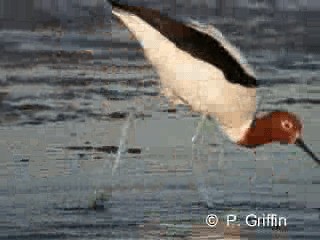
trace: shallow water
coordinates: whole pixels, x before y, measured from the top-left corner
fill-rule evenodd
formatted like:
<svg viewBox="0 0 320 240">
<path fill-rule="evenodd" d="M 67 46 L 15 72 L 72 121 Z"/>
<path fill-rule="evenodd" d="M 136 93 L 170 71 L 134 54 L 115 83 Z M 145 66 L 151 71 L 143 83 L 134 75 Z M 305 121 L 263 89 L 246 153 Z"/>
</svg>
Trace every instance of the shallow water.
<svg viewBox="0 0 320 240">
<path fill-rule="evenodd" d="M 208 192 L 213 206 L 211 210 L 205 206 L 203 197 L 198 192 L 192 166 L 195 153 L 190 141 L 200 117 L 184 106 L 172 107 L 160 96 L 157 74 L 145 60 L 138 43 L 131 39 L 126 31 L 114 21 L 94 29 L 39 29 L 34 30 L 4 29 L 0 31 L 0 82 L 3 100 L 0 106 L 0 165 L 0 239 L 90 239 L 190 239 L 194 225 L 203 225 L 207 214 L 212 213 L 222 217 L 232 213 L 241 216 L 242 239 L 270 239 L 276 232 L 270 228 L 247 229 L 243 222 L 243 217 L 250 213 L 274 213 L 288 218 L 288 226 L 282 239 L 318 239 L 320 234 L 319 214 L 320 178 L 319 170 L 304 153 L 292 146 L 268 145 L 258 149 L 255 157 L 250 151 L 238 148 L 227 139 L 212 123 L 208 123 L 204 144 L 200 145 L 198 155 L 207 165 L 205 181 L 209 182 Z M 320 66 L 319 43 L 314 24 L 318 19 L 317 14 L 285 13 L 272 14 L 268 11 L 233 12 L 237 16 L 215 17 L 208 13 L 188 14 L 191 10 L 186 7 L 185 11 L 176 10 L 179 17 L 187 20 L 190 15 L 206 24 L 213 23 L 235 44 L 240 47 L 259 77 L 260 87 L 258 91 L 263 100 L 260 108 L 266 110 L 282 108 L 295 112 L 303 119 L 305 140 L 319 156 L 320 147 L 319 134 L 319 118 Z M 129 153 L 122 158 L 118 174 L 111 178 L 111 171 L 123 125 L 131 107 L 137 107 L 137 118 L 129 136 Z M 104 210 L 94 209 L 95 190 L 105 193 Z"/>
</svg>

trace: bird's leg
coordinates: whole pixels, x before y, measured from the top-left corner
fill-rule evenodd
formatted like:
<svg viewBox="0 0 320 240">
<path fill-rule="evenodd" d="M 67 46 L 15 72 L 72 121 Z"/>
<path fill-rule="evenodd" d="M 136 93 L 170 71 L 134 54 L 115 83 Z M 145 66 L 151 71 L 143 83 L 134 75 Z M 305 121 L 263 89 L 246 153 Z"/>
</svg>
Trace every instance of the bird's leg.
<svg viewBox="0 0 320 240">
<path fill-rule="evenodd" d="M 204 148 L 203 143 L 204 139 L 201 135 L 207 116 L 203 115 L 197 127 L 196 132 L 192 139 L 192 167 L 193 173 L 197 186 L 198 191 L 208 207 L 212 207 L 212 204 L 208 188 L 208 155 L 203 153 Z M 200 138 L 201 142 L 198 142 Z"/>
<path fill-rule="evenodd" d="M 133 124 L 135 117 L 135 108 L 131 108 L 130 110 L 129 108 L 129 113 L 127 118 L 122 128 L 122 132 L 121 134 L 120 141 L 118 149 L 114 163 L 112 169 L 112 176 L 114 175 L 116 170 L 119 168 L 120 164 L 121 158 L 123 155 L 123 154 L 127 153 L 128 145 L 128 143 L 129 131 Z"/>
<path fill-rule="evenodd" d="M 201 120 L 198 123 L 195 134 L 194 135 L 192 138 L 192 143 L 195 144 L 196 144 L 198 140 L 204 126 L 208 116 L 204 114 L 204 115 L 201 116 Z"/>
<path fill-rule="evenodd" d="M 256 181 L 256 171 L 255 171 L 253 176 L 249 178 L 250 184 L 250 185 L 254 182 Z M 254 150 L 253 148 L 253 152 L 254 156 L 256 162 L 257 161 L 256 156 L 257 158 L 256 152 L 255 148 Z"/>
<path fill-rule="evenodd" d="M 113 177 L 115 176 L 116 170 L 120 169 L 120 162 L 123 155 L 127 152 L 128 146 L 128 139 L 129 131 L 132 125 L 135 118 L 136 113 L 135 108 L 131 108 L 130 110 L 129 108 L 129 113 L 127 118 L 122 128 L 122 129 L 119 146 L 118 149 L 112 169 L 111 190 L 111 196 L 113 193 L 113 189 L 117 189 L 117 184 L 119 184 L 119 181 Z M 105 205 L 105 201 L 110 200 L 110 198 L 103 188 L 102 188 L 99 183 L 99 187 L 94 191 L 94 200 L 92 204 L 92 208 L 97 209 L 104 209 Z M 107 159 L 103 167 L 103 173 L 106 168 L 107 164 Z"/>
<path fill-rule="evenodd" d="M 192 146 L 192 168 L 194 179 L 195 180 L 197 189 L 201 197 L 205 202 L 205 204 L 209 207 L 211 207 L 211 203 L 209 194 L 208 189 L 207 177 L 208 173 L 207 159 L 205 159 L 206 155 L 207 154 L 203 154 L 202 150 L 201 145 L 196 146 L 194 143 Z"/>
</svg>

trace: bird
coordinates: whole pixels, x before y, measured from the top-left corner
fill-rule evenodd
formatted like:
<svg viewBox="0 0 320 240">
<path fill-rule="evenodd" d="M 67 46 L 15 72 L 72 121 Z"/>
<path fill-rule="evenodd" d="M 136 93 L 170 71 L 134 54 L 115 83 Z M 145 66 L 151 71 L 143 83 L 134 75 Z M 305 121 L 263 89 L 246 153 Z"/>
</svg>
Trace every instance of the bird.
<svg viewBox="0 0 320 240">
<path fill-rule="evenodd" d="M 122 23 L 142 46 L 144 55 L 153 66 L 159 75 L 162 92 L 171 100 L 177 99 L 190 106 L 192 111 L 200 113 L 208 119 L 214 118 L 231 141 L 241 147 L 252 149 L 269 143 L 294 144 L 303 150 L 319 165 L 320 160 L 305 143 L 302 137 L 303 123 L 296 114 L 283 110 L 276 110 L 268 112 L 258 112 L 256 92 L 259 85 L 255 73 L 237 48 L 232 45 L 222 34 L 219 30 L 212 26 L 209 29 L 195 24 L 189 24 L 176 20 L 157 10 L 144 7 L 125 4 L 112 0 L 108 0 L 112 7 L 112 14 Z"/>
</svg>

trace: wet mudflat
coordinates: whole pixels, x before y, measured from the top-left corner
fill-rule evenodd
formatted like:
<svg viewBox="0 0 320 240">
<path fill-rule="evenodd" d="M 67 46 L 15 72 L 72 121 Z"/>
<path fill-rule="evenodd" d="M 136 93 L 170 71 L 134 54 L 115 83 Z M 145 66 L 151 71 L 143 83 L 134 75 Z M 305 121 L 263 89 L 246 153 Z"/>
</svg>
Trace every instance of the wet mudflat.
<svg viewBox="0 0 320 240">
<path fill-rule="evenodd" d="M 159 95 L 158 76 L 143 56 L 138 43 L 131 39 L 126 30 L 114 22 L 94 31 L 45 29 L 29 30 L 0 30 L 0 83 L 1 87 L 0 120 L 0 193 L 0 239 L 72 239 L 189 239 L 207 235 L 221 236 L 222 232 L 215 233 L 203 223 L 209 212 L 224 217 L 231 213 L 241 217 L 241 229 L 231 230 L 251 239 L 304 239 L 318 239 L 320 234 L 319 217 L 319 169 L 315 168 L 311 159 L 293 146 L 270 145 L 257 149 L 256 157 L 250 151 L 235 147 L 212 123 L 208 123 L 204 141 L 196 150 L 192 148 L 191 139 L 199 119 L 199 115 L 189 112 L 186 106 L 173 107 Z M 320 148 L 319 133 L 319 77 L 320 56 L 314 49 L 313 32 L 299 16 L 291 16 L 287 23 L 291 28 L 284 29 L 276 17 L 252 15 L 251 20 L 237 21 L 233 18 L 206 17 L 203 23 L 216 23 L 232 42 L 239 45 L 256 71 L 261 85 L 258 93 L 264 98 L 260 109 L 274 109 L 283 108 L 294 112 L 301 116 L 305 125 L 305 139 L 319 155 Z M 274 213 L 288 218 L 288 228 L 277 231 L 269 227 L 249 229 L 244 224 L 243 217 L 251 213 Z M 117 174 L 110 176 L 121 134 L 121 130 L 131 107 L 136 108 L 134 126 L 129 132 L 129 153 L 124 155 Z M 197 186 L 197 177 L 203 177 L 208 183 L 208 193 L 213 208 L 207 208 Z M 202 159 L 207 166 L 207 171 L 201 176 L 195 176 L 192 163 L 196 157 Z M 98 193 L 103 195 L 104 209 L 98 209 L 93 206 Z"/>
</svg>

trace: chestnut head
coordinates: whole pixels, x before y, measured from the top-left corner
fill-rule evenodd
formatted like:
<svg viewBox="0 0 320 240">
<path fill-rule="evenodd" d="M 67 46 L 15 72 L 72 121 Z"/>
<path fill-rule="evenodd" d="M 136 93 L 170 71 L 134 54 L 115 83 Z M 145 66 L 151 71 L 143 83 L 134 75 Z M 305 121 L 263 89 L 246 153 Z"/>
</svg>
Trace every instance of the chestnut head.
<svg viewBox="0 0 320 240">
<path fill-rule="evenodd" d="M 307 146 L 302 139 L 302 133 L 303 125 L 300 119 L 294 114 L 289 112 L 283 111 L 275 111 L 264 114 L 258 114 L 255 119 L 251 126 L 246 133 L 243 139 L 238 142 L 238 144 L 248 147 L 253 147 L 274 142 L 278 142 L 282 144 L 294 144 L 302 149 L 314 160 L 320 165 L 320 160 L 316 156 Z"/>
</svg>

